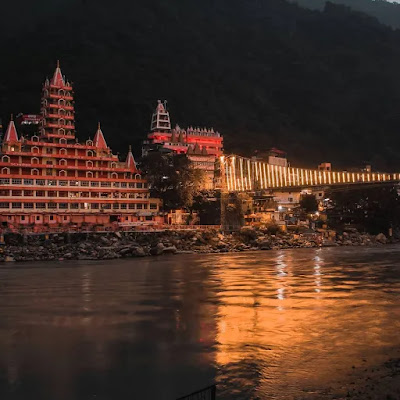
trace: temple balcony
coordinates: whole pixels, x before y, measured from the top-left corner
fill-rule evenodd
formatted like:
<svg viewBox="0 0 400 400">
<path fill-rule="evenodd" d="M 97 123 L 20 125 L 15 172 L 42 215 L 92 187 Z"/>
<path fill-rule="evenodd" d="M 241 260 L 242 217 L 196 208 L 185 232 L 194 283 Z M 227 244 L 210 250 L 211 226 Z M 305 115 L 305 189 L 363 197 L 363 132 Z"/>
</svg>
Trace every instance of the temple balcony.
<svg viewBox="0 0 400 400">
<path fill-rule="evenodd" d="M 64 95 L 53 94 L 49 94 L 49 98 L 56 99 L 61 99 L 68 100 L 72 101 L 73 99 L 73 97 L 72 96 Z"/>
<path fill-rule="evenodd" d="M 70 120 L 74 120 L 74 115 L 69 115 L 53 114 L 49 114 L 45 116 L 47 117 L 45 118 L 61 119 Z"/>
<path fill-rule="evenodd" d="M 63 105 L 55 104 L 49 104 L 48 107 L 56 109 L 64 109 L 69 111 L 73 111 L 74 109 L 74 107 L 72 106 Z"/>
<path fill-rule="evenodd" d="M 45 128 L 47 127 L 49 128 L 62 129 L 62 128 L 71 130 L 75 129 L 75 126 L 73 125 L 64 125 L 51 123 L 47 123 L 46 125 L 45 123 Z M 61 137 L 67 136 L 65 135 L 58 135 Z"/>
</svg>

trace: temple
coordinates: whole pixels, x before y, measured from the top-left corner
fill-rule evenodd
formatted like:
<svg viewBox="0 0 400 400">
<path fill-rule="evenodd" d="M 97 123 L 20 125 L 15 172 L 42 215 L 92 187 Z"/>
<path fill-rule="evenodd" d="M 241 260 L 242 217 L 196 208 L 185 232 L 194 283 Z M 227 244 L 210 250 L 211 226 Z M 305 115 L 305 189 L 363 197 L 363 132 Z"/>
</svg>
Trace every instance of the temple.
<svg viewBox="0 0 400 400">
<path fill-rule="evenodd" d="M 0 159 L 0 221 L 3 226 L 20 227 L 26 225 L 37 226 L 87 225 L 107 227 L 117 224 L 129 224 L 136 225 L 153 223 L 159 220 L 159 200 L 150 198 L 147 182 L 137 168 L 130 148 L 125 161 L 120 161 L 108 146 L 99 123 L 93 139 L 80 144 L 75 136 L 74 102 L 72 86 L 62 74 L 58 63 L 51 81 L 47 78 L 43 86 L 40 121 L 37 133 L 29 137 L 19 136 L 12 117 L 2 140 Z"/>
<path fill-rule="evenodd" d="M 155 111 L 152 116 L 150 132 L 146 140 L 143 145 L 142 152 L 144 156 L 151 151 L 168 151 L 180 154 L 186 154 L 193 164 L 194 167 L 203 170 L 206 176 L 205 189 L 213 189 L 215 186 L 215 160 L 223 154 L 223 138 L 221 134 L 213 129 L 189 127 L 183 130 L 178 124 L 174 129 L 171 129 L 171 123 L 169 114 L 166 103 L 159 100 Z"/>
</svg>

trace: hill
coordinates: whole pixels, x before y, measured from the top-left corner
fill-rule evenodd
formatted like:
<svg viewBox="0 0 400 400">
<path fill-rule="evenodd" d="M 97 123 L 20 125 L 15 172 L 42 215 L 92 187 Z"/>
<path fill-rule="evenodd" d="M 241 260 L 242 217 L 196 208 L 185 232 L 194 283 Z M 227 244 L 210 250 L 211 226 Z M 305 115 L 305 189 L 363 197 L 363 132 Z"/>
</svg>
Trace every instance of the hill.
<svg viewBox="0 0 400 400">
<path fill-rule="evenodd" d="M 109 145 L 117 151 L 124 152 L 131 143 L 139 154 L 141 140 L 146 136 L 156 99 L 167 99 L 174 123 L 214 127 L 225 135 L 225 146 L 228 151 L 250 154 L 255 149 L 264 149 L 274 146 L 285 149 L 295 165 L 312 166 L 322 161 L 332 161 L 337 168 L 369 161 L 381 169 L 400 169 L 400 75 L 400 33 L 378 23 L 376 19 L 352 11 L 348 8 L 330 3 L 321 11 L 308 10 L 281 0 L 205 0 L 201 1 L 159 0 L 112 2 L 101 0 L 43 0 L 33 3 L 24 0 L 29 12 L 18 15 L 14 6 L 6 5 L 3 15 L 5 23 L 0 28 L 2 60 L 0 64 L 0 113 L 5 121 L 11 112 L 38 112 L 41 86 L 46 74 L 53 73 L 56 59 L 60 59 L 63 71 L 74 84 L 76 101 L 78 136 L 85 138 L 94 134 L 98 120 L 102 120 L 102 127 Z"/>
<path fill-rule="evenodd" d="M 329 0 L 333 3 L 345 5 L 351 7 L 353 10 L 363 12 L 377 18 L 380 22 L 396 29 L 400 28 L 400 4 L 395 2 L 391 2 L 384 0 Z M 325 4 L 325 0 L 290 0 L 301 6 L 315 10 L 323 10 Z"/>
</svg>

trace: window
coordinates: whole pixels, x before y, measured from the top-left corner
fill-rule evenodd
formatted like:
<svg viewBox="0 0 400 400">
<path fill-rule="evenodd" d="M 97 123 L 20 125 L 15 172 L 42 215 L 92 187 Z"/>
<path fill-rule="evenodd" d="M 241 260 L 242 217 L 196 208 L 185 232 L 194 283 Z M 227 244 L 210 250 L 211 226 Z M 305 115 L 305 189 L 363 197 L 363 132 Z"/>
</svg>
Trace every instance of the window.
<svg viewBox="0 0 400 400">
<path fill-rule="evenodd" d="M 39 141 L 39 137 L 35 135 L 31 137 L 31 140 L 35 142 L 38 142 Z"/>
<path fill-rule="evenodd" d="M 36 185 L 40 186 L 44 186 L 46 181 L 42 179 L 36 179 Z"/>
<path fill-rule="evenodd" d="M 49 186 L 57 186 L 57 181 L 55 180 L 49 180 L 48 183 Z"/>
<path fill-rule="evenodd" d="M 39 148 L 37 146 L 33 146 L 35 147 L 32 147 L 31 151 L 33 152 L 31 153 L 37 154 L 40 152 Z"/>
<path fill-rule="evenodd" d="M 68 197 L 68 192 L 66 191 L 60 191 L 59 193 L 59 197 L 65 198 Z"/>
<path fill-rule="evenodd" d="M 131 203 L 129 205 L 129 209 L 135 209 L 135 204 Z"/>
<path fill-rule="evenodd" d="M 81 181 L 81 186 L 86 187 L 90 186 L 89 185 L 89 181 Z"/>
<path fill-rule="evenodd" d="M 97 203 L 92 203 L 91 205 L 91 209 L 99 209 L 99 204 Z"/>
<path fill-rule="evenodd" d="M 114 203 L 113 205 L 113 209 L 119 209 L 119 204 L 118 203 Z"/>
<path fill-rule="evenodd" d="M 22 190 L 12 190 L 12 196 L 22 196 Z"/>
<path fill-rule="evenodd" d="M 6 167 L 4 167 L 3 169 L 2 167 L 1 173 L 4 174 L 10 174 L 10 169 Z"/>
<path fill-rule="evenodd" d="M 70 181 L 70 186 L 79 186 L 79 182 L 77 181 Z"/>
<path fill-rule="evenodd" d="M 8 209 L 9 207 L 9 203 L 7 202 L 0 202 L 0 209 Z"/>
<path fill-rule="evenodd" d="M 60 138 L 59 141 L 60 144 L 66 144 L 67 140 L 64 138 Z"/>
<path fill-rule="evenodd" d="M 9 185 L 10 183 L 10 182 L 9 178 L 1 178 L 0 181 L 0 185 Z"/>
<path fill-rule="evenodd" d="M 23 216 L 25 215 L 21 216 L 21 221 L 25 221 L 25 216 Z"/>
<path fill-rule="evenodd" d="M 94 155 L 93 151 L 92 150 L 88 150 L 87 152 L 87 156 L 89 157 L 93 157 Z"/>
<path fill-rule="evenodd" d="M 53 149 L 51 148 L 46 148 L 46 153 L 48 154 L 52 154 L 53 153 Z"/>
<path fill-rule="evenodd" d="M 68 186 L 68 181 L 62 180 L 59 181 L 59 186 Z"/>
<path fill-rule="evenodd" d="M 292 203 L 293 202 L 293 198 L 291 197 L 289 197 L 288 200 L 288 202 Z"/>
<path fill-rule="evenodd" d="M 130 184 L 129 182 L 129 188 L 135 188 L 135 183 L 131 182 Z"/>
<path fill-rule="evenodd" d="M 86 167 L 91 168 L 93 167 L 93 162 L 91 161 L 87 161 L 86 163 Z"/>
<path fill-rule="evenodd" d="M 64 170 L 60 170 L 59 172 L 59 176 L 67 176 L 67 172 Z"/>
<path fill-rule="evenodd" d="M 137 209 L 143 209 L 143 204 L 142 203 L 138 203 L 136 206 Z"/>
<path fill-rule="evenodd" d="M 47 205 L 49 209 L 57 209 L 57 203 L 51 202 L 53 203 L 48 203 Z"/>
<path fill-rule="evenodd" d="M 34 164 L 39 164 L 39 159 L 37 157 L 33 157 L 31 160 L 31 163 Z"/>
<path fill-rule="evenodd" d="M 66 155 L 67 154 L 67 150 L 65 148 L 61 148 L 63 149 L 60 149 L 59 154 L 62 155 Z"/>
<path fill-rule="evenodd" d="M 127 208 L 127 204 L 124 203 L 120 205 L 120 208 L 124 210 L 128 209 Z"/>
<path fill-rule="evenodd" d="M 24 196 L 30 197 L 33 196 L 33 191 L 31 190 L 24 190 Z"/>
<path fill-rule="evenodd" d="M 36 203 L 36 209 L 44 209 L 46 208 L 46 204 L 44 203 Z"/>
<path fill-rule="evenodd" d="M 51 214 L 49 218 L 51 222 L 52 221 L 54 220 L 54 216 L 52 215 Z"/>
<path fill-rule="evenodd" d="M 68 204 L 66 203 L 60 203 L 59 206 L 60 209 L 68 209 Z"/>
<path fill-rule="evenodd" d="M 12 204 L 12 208 L 15 209 L 21 209 L 22 207 L 22 203 L 20 202 L 13 202 Z"/>
<path fill-rule="evenodd" d="M 105 203 L 106 204 L 102 204 L 102 208 L 105 209 L 111 209 L 111 204 Z"/>
<path fill-rule="evenodd" d="M 93 172 L 89 171 L 87 172 L 86 173 L 86 177 L 89 178 L 93 178 Z"/>
<path fill-rule="evenodd" d="M 39 170 L 35 168 L 36 169 L 32 169 L 31 172 L 32 175 L 35 176 L 39 175 Z"/>
<path fill-rule="evenodd" d="M 2 158 L 2 162 L 8 162 L 6 163 L 10 162 L 10 157 L 6 155 L 5 154 Z"/>
<path fill-rule="evenodd" d="M 125 182 L 121 182 L 121 187 L 123 188 L 127 188 L 127 183 Z"/>
<path fill-rule="evenodd" d="M 41 190 L 37 190 L 36 193 L 36 197 L 44 197 L 45 195 L 45 191 Z"/>
<path fill-rule="evenodd" d="M 99 182 L 96 182 L 92 181 L 91 183 L 90 181 L 90 186 L 93 187 L 99 187 Z"/>
<path fill-rule="evenodd" d="M 143 185 L 141 182 L 138 182 L 136 185 L 137 188 L 140 189 L 144 186 Z"/>
<path fill-rule="evenodd" d="M 66 221 L 68 220 L 68 216 L 63 216 L 63 220 Z"/>
<path fill-rule="evenodd" d="M 152 210 L 156 210 L 157 208 L 157 203 L 150 203 L 150 209 Z"/>
<path fill-rule="evenodd" d="M 24 205 L 24 209 L 33 209 L 34 207 L 33 208 L 33 203 L 25 203 Z"/>
<path fill-rule="evenodd" d="M 40 221 L 40 216 L 36 216 L 36 221 Z"/>
<path fill-rule="evenodd" d="M 77 203 L 71 203 L 70 208 L 73 209 L 79 209 L 79 204 Z"/>
<path fill-rule="evenodd" d="M 113 185 L 115 187 L 120 187 L 120 183 L 118 182 L 114 182 Z"/>
<path fill-rule="evenodd" d="M 101 187 L 111 187 L 111 182 L 101 182 Z"/>
<path fill-rule="evenodd" d="M 24 184 L 27 185 L 33 185 L 33 179 L 24 179 Z"/>
<path fill-rule="evenodd" d="M 22 183 L 22 179 L 17 178 L 13 178 L 12 180 L 12 184 L 15 185 L 21 185 Z"/>
</svg>

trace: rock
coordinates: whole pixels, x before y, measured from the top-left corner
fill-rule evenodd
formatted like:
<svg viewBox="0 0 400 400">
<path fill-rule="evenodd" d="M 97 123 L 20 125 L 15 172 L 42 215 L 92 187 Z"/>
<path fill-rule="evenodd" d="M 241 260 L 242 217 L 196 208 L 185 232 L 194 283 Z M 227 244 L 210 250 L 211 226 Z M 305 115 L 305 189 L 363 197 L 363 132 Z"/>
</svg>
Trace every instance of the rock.
<svg viewBox="0 0 400 400">
<path fill-rule="evenodd" d="M 382 233 L 378 234 L 375 238 L 375 240 L 379 243 L 385 244 L 387 241 L 387 240 L 386 236 Z"/>
<path fill-rule="evenodd" d="M 73 256 L 72 253 L 65 253 L 64 255 L 64 259 L 72 259 Z"/>
<path fill-rule="evenodd" d="M 146 256 L 146 252 L 145 251 L 141 246 L 137 246 L 139 247 L 135 247 L 132 251 L 132 254 L 138 257 L 142 257 Z"/>
<path fill-rule="evenodd" d="M 163 250 L 163 254 L 175 254 L 177 253 L 177 249 L 176 246 L 168 246 L 170 247 L 165 247 Z"/>
<path fill-rule="evenodd" d="M 14 262 L 16 261 L 14 257 L 12 256 L 6 256 L 4 260 L 6 262 Z"/>
<path fill-rule="evenodd" d="M 158 243 L 158 244 L 150 249 L 150 254 L 153 255 L 159 255 L 163 254 L 163 252 L 165 248 L 163 244 L 162 243 Z"/>
<path fill-rule="evenodd" d="M 122 236 L 120 232 L 116 231 L 115 233 L 114 231 L 114 235 L 119 239 L 122 239 Z"/>
<path fill-rule="evenodd" d="M 110 246 L 111 244 L 110 240 L 103 236 L 100 237 L 100 242 L 105 245 Z"/>
</svg>

